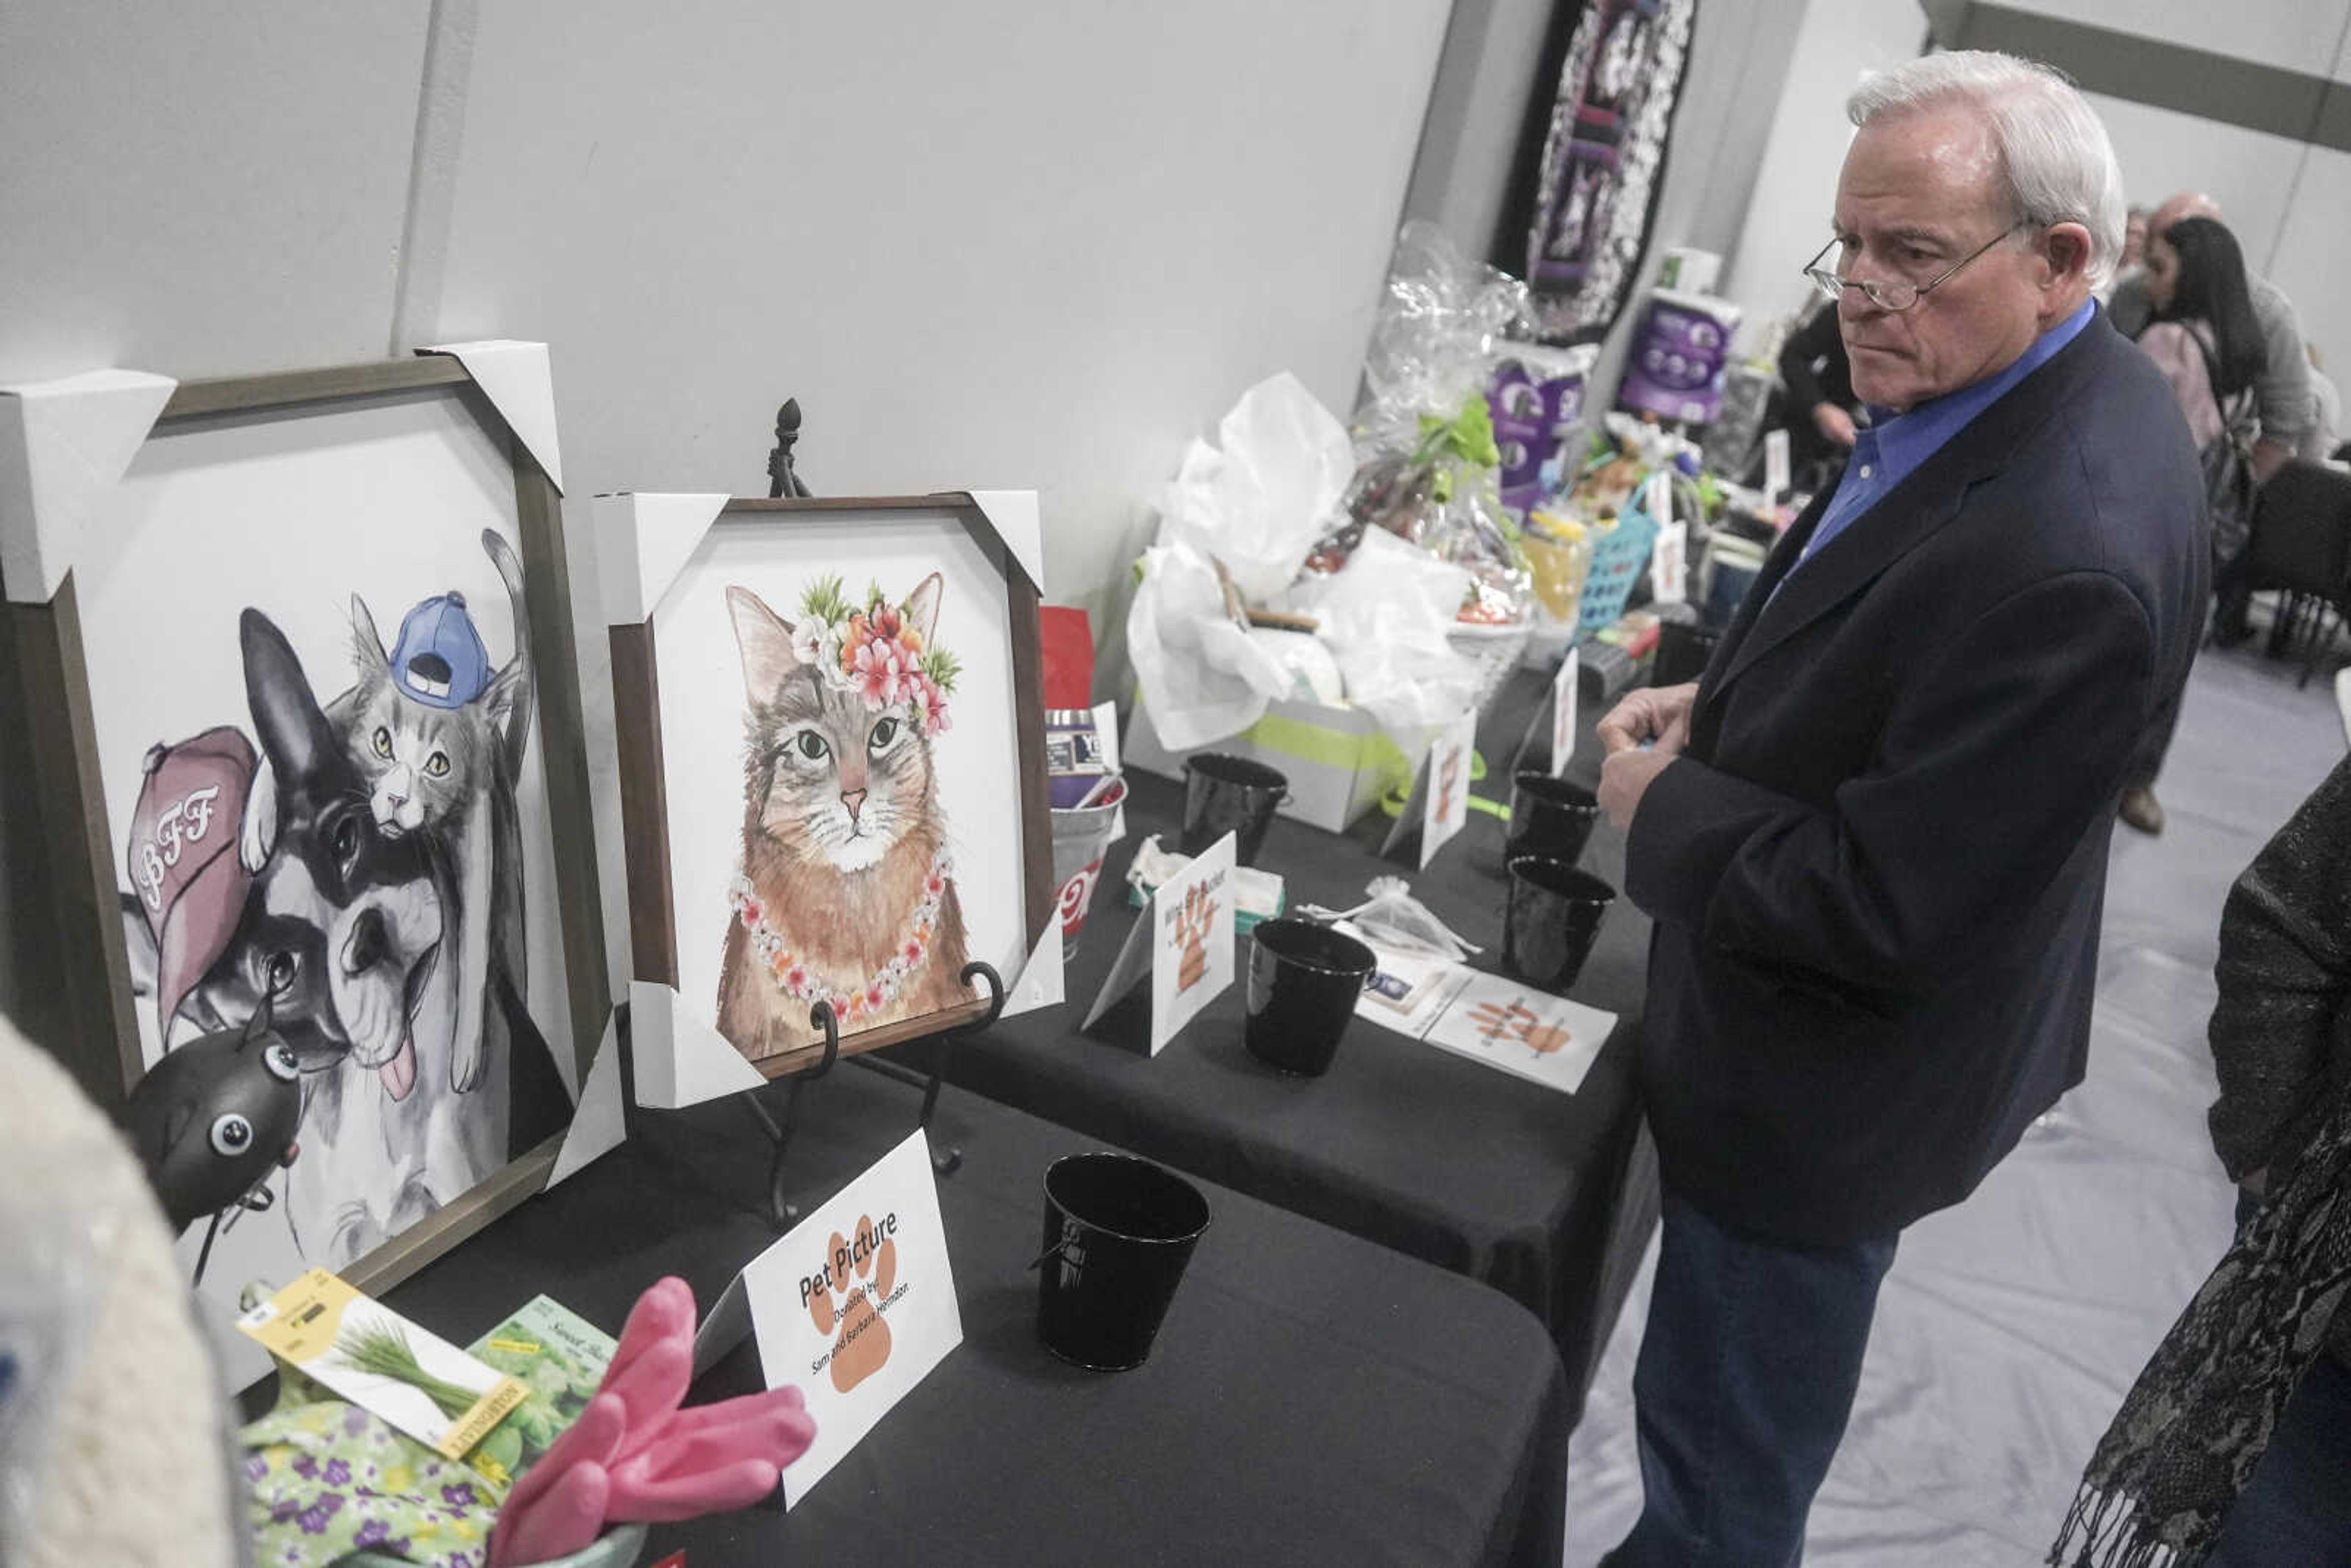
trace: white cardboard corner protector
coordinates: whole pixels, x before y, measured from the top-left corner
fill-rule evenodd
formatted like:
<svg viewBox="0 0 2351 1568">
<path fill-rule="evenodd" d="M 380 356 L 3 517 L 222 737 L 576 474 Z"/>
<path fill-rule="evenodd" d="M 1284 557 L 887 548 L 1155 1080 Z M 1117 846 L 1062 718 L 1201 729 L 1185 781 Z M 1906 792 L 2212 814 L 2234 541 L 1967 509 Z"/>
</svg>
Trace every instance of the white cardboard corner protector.
<svg viewBox="0 0 2351 1568">
<path fill-rule="evenodd" d="M 608 626 L 639 624 L 649 619 L 730 497 L 720 493 L 622 493 L 594 497 L 594 527 L 599 570 L 605 591 L 605 619 Z"/>
<path fill-rule="evenodd" d="M 108 368 L 49 381 L 0 387 L 0 577 L 5 577 L 10 600 L 44 604 L 53 598 L 75 562 L 79 538 L 98 504 L 121 478 L 178 383 L 172 378 L 141 371 Z"/>
<path fill-rule="evenodd" d="M 678 1109 L 761 1086 L 767 1081 L 731 1043 L 715 1030 L 682 1015 L 680 1000 L 674 988 L 659 983 L 632 979 L 630 983 L 632 1053 L 637 1100 L 641 1105 L 662 1109 Z"/>
<path fill-rule="evenodd" d="M 602 1036 L 576 1105 L 572 1120 L 545 1186 L 550 1189 L 625 1140 L 625 1121 L 621 1083 L 616 1015 L 609 1015 Z"/>
<path fill-rule="evenodd" d="M 1041 536 L 1037 491 L 1031 490 L 973 490 L 970 495 L 1026 574 L 1041 599 L 1044 593 Z"/>
<path fill-rule="evenodd" d="M 506 340 L 490 340 L 423 347 L 417 354 L 444 354 L 457 359 L 560 493 L 563 482 L 548 347 L 544 342 Z"/>
<path fill-rule="evenodd" d="M 1058 1005 L 1065 999 L 1061 925 L 1058 909 L 1050 912 L 1045 928 L 1019 976 L 1010 980 L 1000 1018 Z"/>
</svg>

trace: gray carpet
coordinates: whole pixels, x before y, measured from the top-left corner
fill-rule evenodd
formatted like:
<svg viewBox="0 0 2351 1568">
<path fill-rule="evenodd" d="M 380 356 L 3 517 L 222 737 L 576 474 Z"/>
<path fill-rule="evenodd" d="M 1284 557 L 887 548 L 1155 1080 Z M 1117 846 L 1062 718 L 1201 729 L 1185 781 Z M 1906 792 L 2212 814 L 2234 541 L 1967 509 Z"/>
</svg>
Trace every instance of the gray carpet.
<svg viewBox="0 0 2351 1568">
<path fill-rule="evenodd" d="M 2326 678 L 2296 690 L 2297 665 L 2208 650 L 2199 664 L 2158 794 L 2169 819 L 2159 839 L 2116 829 L 2088 1080 L 2050 1113 L 1969 1202 L 1913 1226 L 1886 1280 L 1849 1434 L 1813 1511 L 1805 1560 L 1818 1568 L 2003 1568 L 2041 1562 L 2063 1518 L 2084 1463 L 2140 1366 L 2230 1240 L 2232 1191 L 2211 1152 L 2202 1118 L 2215 1091 L 2203 1030 L 2211 1006 L 2219 914 L 2227 889 L 2265 841 L 2344 755 L 2346 715 Z M 1629 1388 L 1654 1266 L 1654 1247 L 1601 1367 L 1571 1453 L 1566 1568 L 1590 1565 L 1629 1528 L 1640 1504 Z"/>
</svg>

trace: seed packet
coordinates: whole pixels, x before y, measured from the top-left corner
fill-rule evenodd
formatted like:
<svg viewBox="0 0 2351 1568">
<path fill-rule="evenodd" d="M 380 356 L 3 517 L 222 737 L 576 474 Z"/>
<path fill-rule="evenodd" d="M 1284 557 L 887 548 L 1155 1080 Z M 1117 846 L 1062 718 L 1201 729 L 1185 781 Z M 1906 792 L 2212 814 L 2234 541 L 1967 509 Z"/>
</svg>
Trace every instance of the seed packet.
<svg viewBox="0 0 2351 1568">
<path fill-rule="evenodd" d="M 365 1409 L 450 1459 L 460 1459 L 528 1396 L 524 1385 L 373 1301 L 326 1270 L 314 1269 L 236 1320 L 239 1329 L 307 1377 Z"/>
<path fill-rule="evenodd" d="M 595 1394 L 616 1349 L 616 1341 L 547 1296 L 539 1294 L 469 1347 L 471 1354 L 494 1369 L 518 1380 L 528 1391 L 526 1399 L 494 1427 L 469 1457 L 469 1463 L 488 1479 L 503 1485 L 522 1475 L 579 1416 Z"/>
</svg>

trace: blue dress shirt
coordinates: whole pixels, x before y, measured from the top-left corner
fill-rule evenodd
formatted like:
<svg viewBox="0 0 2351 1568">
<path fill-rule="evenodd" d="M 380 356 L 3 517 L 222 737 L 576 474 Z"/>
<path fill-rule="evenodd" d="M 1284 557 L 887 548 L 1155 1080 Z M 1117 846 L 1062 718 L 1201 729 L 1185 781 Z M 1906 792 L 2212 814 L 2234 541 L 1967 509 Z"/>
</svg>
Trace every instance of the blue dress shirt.
<svg viewBox="0 0 2351 1568">
<path fill-rule="evenodd" d="M 1853 453 L 1837 489 L 1789 576 L 1966 427 L 1972 420 L 2070 342 L 2094 315 L 2095 304 L 2086 299 L 2077 310 L 2040 335 L 2014 362 L 1993 376 L 1918 404 L 1901 415 L 1885 415 L 1873 407 L 1871 423 L 1858 429 Z"/>
</svg>

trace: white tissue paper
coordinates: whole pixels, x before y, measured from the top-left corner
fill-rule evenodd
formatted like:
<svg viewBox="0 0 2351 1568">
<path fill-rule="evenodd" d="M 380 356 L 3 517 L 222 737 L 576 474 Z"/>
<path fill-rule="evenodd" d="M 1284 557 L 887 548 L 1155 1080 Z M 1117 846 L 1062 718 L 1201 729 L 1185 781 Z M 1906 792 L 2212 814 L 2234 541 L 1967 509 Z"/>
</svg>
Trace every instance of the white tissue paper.
<svg viewBox="0 0 2351 1568">
<path fill-rule="evenodd" d="M 1270 700 L 1290 695 L 1293 676 L 1280 658 L 1228 617 L 1213 565 L 1187 545 L 1154 547 L 1145 552 L 1143 580 L 1136 590 L 1126 627 L 1128 653 L 1141 687 L 1144 706 L 1163 746 L 1178 753 L 1212 743 L 1247 729 L 1263 716 Z"/>
<path fill-rule="evenodd" d="M 1350 703 L 1371 712 L 1392 735 L 1403 735 L 1453 721 L 1476 705 L 1479 668 L 1452 647 L 1447 636 L 1470 583 L 1469 573 L 1377 528 L 1366 529 L 1361 543 L 1340 571 L 1323 579 L 1302 580 L 1285 596 L 1282 606 L 1316 617 L 1322 641 L 1332 650 Z"/>
<path fill-rule="evenodd" d="M 1250 388 L 1224 417 L 1217 431 L 1220 448 L 1192 441 L 1163 500 L 1159 545 L 1185 545 L 1221 561 L 1247 601 L 1259 605 L 1288 586 L 1332 518 L 1355 468 L 1353 451 L 1344 426 L 1291 374 L 1285 371 Z"/>
</svg>

